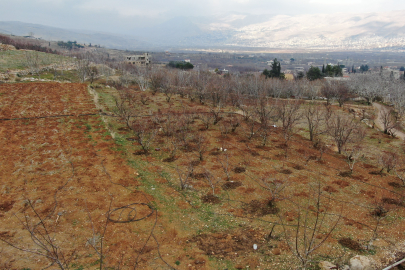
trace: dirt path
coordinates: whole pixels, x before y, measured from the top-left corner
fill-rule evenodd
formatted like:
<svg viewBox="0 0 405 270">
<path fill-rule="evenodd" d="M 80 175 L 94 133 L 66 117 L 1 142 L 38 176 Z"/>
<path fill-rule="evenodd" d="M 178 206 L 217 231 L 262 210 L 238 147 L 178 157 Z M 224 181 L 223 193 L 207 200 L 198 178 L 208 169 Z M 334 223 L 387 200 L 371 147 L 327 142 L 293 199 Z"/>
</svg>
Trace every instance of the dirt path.
<svg viewBox="0 0 405 270">
<path fill-rule="evenodd" d="M 374 108 L 376 108 L 377 112 L 377 118 L 375 119 L 375 123 L 380 130 L 383 130 L 383 124 L 380 113 L 382 109 L 383 110 L 385 111 L 389 109 L 385 106 L 378 103 L 373 103 Z M 405 140 L 405 133 L 397 129 L 393 129 L 395 136 L 403 140 Z"/>
</svg>

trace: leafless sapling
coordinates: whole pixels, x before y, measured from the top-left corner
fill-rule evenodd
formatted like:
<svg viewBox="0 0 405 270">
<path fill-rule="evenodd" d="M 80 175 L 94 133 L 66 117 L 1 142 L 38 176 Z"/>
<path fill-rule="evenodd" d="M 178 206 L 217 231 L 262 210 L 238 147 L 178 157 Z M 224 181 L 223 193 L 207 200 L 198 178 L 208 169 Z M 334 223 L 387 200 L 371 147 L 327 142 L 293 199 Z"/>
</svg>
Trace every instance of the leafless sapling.
<svg viewBox="0 0 405 270">
<path fill-rule="evenodd" d="M 208 141 L 205 136 L 204 136 L 201 134 L 197 134 L 193 140 L 195 143 L 195 151 L 198 153 L 196 153 L 200 161 L 203 161 L 205 153 L 208 151 Z"/>
<path fill-rule="evenodd" d="M 30 200 L 26 200 L 28 208 L 32 211 L 32 216 L 31 218 L 27 210 L 23 210 L 23 218 L 15 215 L 24 229 L 29 233 L 31 240 L 35 247 L 33 248 L 24 247 L 23 245 L 15 243 L 6 238 L 0 237 L 0 241 L 1 241 L 14 248 L 21 251 L 37 255 L 45 258 L 51 263 L 47 268 L 55 265 L 62 270 L 69 269 L 70 265 L 76 254 L 74 249 L 68 256 L 68 252 L 64 251 L 58 242 L 55 236 L 51 234 L 51 226 L 56 223 L 50 220 L 50 216 L 45 217 L 41 217 Z M 57 219 L 60 217 L 58 212 Z"/>
<path fill-rule="evenodd" d="M 179 179 L 180 189 L 183 190 L 184 190 L 189 187 L 189 183 L 191 180 L 193 175 L 194 169 L 194 167 L 191 162 L 190 162 L 186 170 L 185 171 L 180 169 L 179 166 L 176 166 L 176 171 Z"/>
<path fill-rule="evenodd" d="M 341 218 L 341 214 L 331 214 L 330 211 L 329 203 L 322 203 L 321 199 L 322 195 L 320 184 L 319 183 L 312 198 L 316 199 L 313 203 L 308 199 L 306 206 L 289 200 L 295 206 L 297 214 L 296 223 L 293 225 L 288 224 L 284 221 L 282 216 L 279 214 L 279 218 L 287 244 L 292 253 L 299 261 L 301 265 L 301 269 L 307 269 L 308 265 L 312 262 L 312 258 L 315 251 L 323 245 L 331 235 L 336 228 Z"/>
</svg>

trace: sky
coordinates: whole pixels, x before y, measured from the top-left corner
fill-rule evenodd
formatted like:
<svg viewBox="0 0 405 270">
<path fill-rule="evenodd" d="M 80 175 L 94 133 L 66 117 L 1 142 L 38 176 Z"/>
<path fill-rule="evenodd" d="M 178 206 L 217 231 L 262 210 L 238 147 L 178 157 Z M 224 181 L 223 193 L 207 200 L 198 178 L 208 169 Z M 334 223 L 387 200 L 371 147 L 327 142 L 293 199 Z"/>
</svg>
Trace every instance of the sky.
<svg viewBox="0 0 405 270">
<path fill-rule="evenodd" d="M 110 32 L 125 33 L 135 28 L 155 25 L 178 16 L 215 16 L 231 13 L 297 15 L 305 14 L 346 12 L 355 13 L 380 12 L 405 9 L 405 1 L 395 0 L 287 0 L 203 0 L 197 1 L 193 0 L 0 0 L 0 21 L 17 21 L 40 24 L 68 29 L 83 29 Z"/>
</svg>

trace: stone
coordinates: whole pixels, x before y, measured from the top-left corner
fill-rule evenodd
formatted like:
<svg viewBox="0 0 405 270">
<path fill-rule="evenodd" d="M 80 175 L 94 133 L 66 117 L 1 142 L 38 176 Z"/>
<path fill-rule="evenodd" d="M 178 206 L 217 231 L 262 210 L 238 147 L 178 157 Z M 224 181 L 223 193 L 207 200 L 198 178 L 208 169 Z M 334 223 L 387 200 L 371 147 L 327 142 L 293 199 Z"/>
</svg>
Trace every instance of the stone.
<svg viewBox="0 0 405 270">
<path fill-rule="evenodd" d="M 351 258 L 349 262 L 351 270 L 375 270 L 375 268 L 373 266 L 373 260 L 365 256 L 359 255 L 354 256 L 356 257 Z"/>
<path fill-rule="evenodd" d="M 321 261 L 318 266 L 319 266 L 321 270 L 324 270 L 337 269 L 337 266 L 331 263 L 332 262 L 325 261 Z"/>
</svg>

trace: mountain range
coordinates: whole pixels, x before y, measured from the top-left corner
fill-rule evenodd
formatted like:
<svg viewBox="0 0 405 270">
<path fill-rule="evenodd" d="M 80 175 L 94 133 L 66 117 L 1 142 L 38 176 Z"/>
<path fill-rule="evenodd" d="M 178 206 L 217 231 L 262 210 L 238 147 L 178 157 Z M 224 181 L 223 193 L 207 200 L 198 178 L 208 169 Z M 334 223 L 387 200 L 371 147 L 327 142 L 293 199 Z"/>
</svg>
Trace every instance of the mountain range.
<svg viewBox="0 0 405 270">
<path fill-rule="evenodd" d="M 95 31 L 64 29 L 41 25 L 18 22 L 0 22 L 0 32 L 17 35 L 26 35 L 31 32 L 37 37 L 48 40 L 75 40 L 81 43 L 99 44 L 108 48 L 138 50 L 196 49 L 246 48 L 311 49 L 353 50 L 376 49 L 405 49 L 405 10 L 390 12 L 357 14 L 353 13 L 323 14 L 313 14 L 293 16 L 281 15 L 259 15 L 239 14 L 235 13 L 215 16 L 199 17 L 176 17 L 158 25 L 146 28 L 134 28 L 125 35 Z"/>
</svg>

